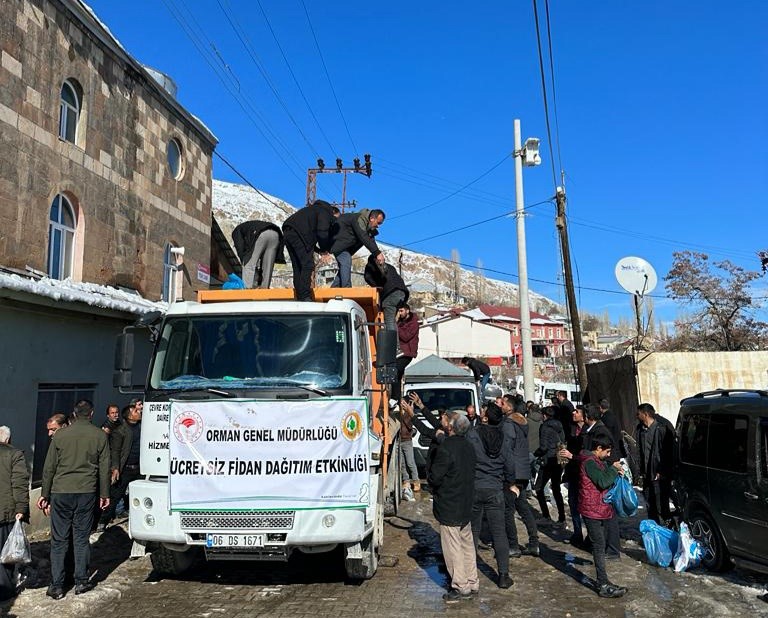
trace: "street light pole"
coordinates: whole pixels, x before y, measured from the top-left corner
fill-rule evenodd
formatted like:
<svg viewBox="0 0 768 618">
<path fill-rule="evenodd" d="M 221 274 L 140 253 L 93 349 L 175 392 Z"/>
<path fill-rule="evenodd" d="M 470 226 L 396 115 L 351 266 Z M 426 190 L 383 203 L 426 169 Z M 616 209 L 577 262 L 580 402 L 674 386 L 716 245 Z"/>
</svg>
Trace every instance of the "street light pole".
<svg viewBox="0 0 768 618">
<path fill-rule="evenodd" d="M 524 394 L 526 402 L 534 400 L 534 380 L 532 346 L 531 320 L 530 316 L 526 245 L 524 215 L 524 203 L 522 170 L 523 166 L 523 152 L 521 134 L 520 119 L 514 119 L 514 126 L 515 194 L 516 198 L 517 242 L 519 286 L 519 296 Z"/>
</svg>

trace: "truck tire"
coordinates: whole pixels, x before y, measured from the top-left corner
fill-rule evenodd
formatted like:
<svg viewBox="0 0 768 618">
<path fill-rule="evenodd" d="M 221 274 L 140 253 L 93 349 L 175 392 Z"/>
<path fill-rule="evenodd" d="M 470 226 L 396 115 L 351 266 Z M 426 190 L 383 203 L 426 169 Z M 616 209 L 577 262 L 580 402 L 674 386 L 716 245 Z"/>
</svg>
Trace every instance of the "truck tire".
<svg viewBox="0 0 768 618">
<path fill-rule="evenodd" d="M 180 575 L 189 569 L 196 561 L 199 556 L 199 551 L 195 548 L 190 548 L 182 552 L 173 551 L 162 545 L 157 545 L 150 555 L 151 562 L 154 570 L 157 574 L 169 576 L 176 576 Z"/>
<path fill-rule="evenodd" d="M 373 532 L 360 542 L 360 548 L 362 551 L 362 558 L 350 557 L 350 550 L 358 544 L 347 544 L 345 548 L 345 569 L 348 578 L 352 580 L 366 580 L 373 577 L 378 567 L 379 551 L 377 544 L 377 535 L 378 524 L 375 524 Z"/>
</svg>

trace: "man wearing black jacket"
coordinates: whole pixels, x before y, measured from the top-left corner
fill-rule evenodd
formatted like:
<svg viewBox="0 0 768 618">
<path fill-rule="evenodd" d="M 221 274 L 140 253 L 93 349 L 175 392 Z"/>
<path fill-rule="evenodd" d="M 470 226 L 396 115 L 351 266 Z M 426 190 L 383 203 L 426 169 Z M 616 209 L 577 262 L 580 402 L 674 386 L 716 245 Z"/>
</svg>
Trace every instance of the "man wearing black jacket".
<svg viewBox="0 0 768 618">
<path fill-rule="evenodd" d="M 293 283 L 297 301 L 312 301 L 311 282 L 314 269 L 314 252 L 326 254 L 330 251 L 336 228 L 336 219 L 339 215 L 339 209 L 322 200 L 316 200 L 312 205 L 299 209 L 284 221 L 282 226 L 285 244 L 291 260 L 293 271 Z"/>
<path fill-rule="evenodd" d="M 477 575 L 475 546 L 472 533 L 471 520 L 474 490 L 475 451 L 465 438 L 470 422 L 462 415 L 454 412 L 450 414 L 446 429 L 447 436 L 437 448 L 428 475 L 428 481 L 433 491 L 433 513 L 440 526 L 441 545 L 447 570 L 451 580 L 450 589 L 443 597 L 448 603 L 470 598 L 479 591 L 479 580 Z"/>
<path fill-rule="evenodd" d="M 553 407 L 546 407 L 541 411 L 544 421 L 540 427 L 540 445 L 533 455 L 543 458 L 543 463 L 537 479 L 535 488 L 542 515 L 547 520 L 551 519 L 544 491 L 546 484 L 551 481 L 551 488 L 558 512 L 558 524 L 565 524 L 565 513 L 563 497 L 561 491 L 561 479 L 563 471 L 558 459 L 559 444 L 565 444 L 565 435 L 560 421 L 554 418 L 555 411 Z"/>
<path fill-rule="evenodd" d="M 395 267 L 387 263 L 380 264 L 377 257 L 373 253 L 369 256 L 364 273 L 364 279 L 369 286 L 380 288 L 380 303 L 384 316 L 385 328 L 389 330 L 397 330 L 396 318 L 398 306 L 408 300 L 409 292 L 402 278 Z"/>
<path fill-rule="evenodd" d="M 331 251 L 336 258 L 338 266 L 338 272 L 330 287 L 351 287 L 351 279 L 352 257 L 364 245 L 374 257 L 378 264 L 384 265 L 384 257 L 375 240 L 379 227 L 385 219 L 385 213 L 379 209 L 363 209 L 360 211 L 341 215 L 338 219 L 338 231 L 332 244 Z"/>
<path fill-rule="evenodd" d="M 604 398 L 599 400 L 598 404 L 601 415 L 601 420 L 613 438 L 613 445 L 612 457 L 618 458 L 627 456 L 621 433 L 621 428 L 614 412 L 610 409 L 610 405 L 607 399 Z"/>
<path fill-rule="evenodd" d="M 638 432 L 640 437 L 638 441 L 642 472 L 644 480 L 644 492 L 648 507 L 648 518 L 660 523 L 667 523 L 671 517 L 669 506 L 671 491 L 671 482 L 674 465 L 674 445 L 675 437 L 674 428 L 669 420 L 657 414 L 653 406 L 648 403 L 643 403 L 638 406 L 637 418 L 643 431 Z"/>
</svg>

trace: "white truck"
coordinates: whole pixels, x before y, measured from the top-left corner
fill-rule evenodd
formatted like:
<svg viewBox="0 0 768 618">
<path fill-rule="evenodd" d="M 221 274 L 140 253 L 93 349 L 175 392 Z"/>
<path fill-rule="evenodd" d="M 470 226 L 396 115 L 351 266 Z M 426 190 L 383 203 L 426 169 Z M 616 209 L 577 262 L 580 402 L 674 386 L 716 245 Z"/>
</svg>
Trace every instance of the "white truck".
<svg viewBox="0 0 768 618">
<path fill-rule="evenodd" d="M 369 288 L 315 289 L 315 302 L 295 302 L 292 290 L 235 290 L 198 292 L 198 301 L 173 303 L 165 315 L 139 321 L 152 328 L 156 341 L 146 384 L 140 459 L 142 479 L 130 484 L 129 536 L 150 549 L 153 566 L 160 573 L 179 574 L 201 556 L 218 560 L 287 560 L 293 552 L 320 553 L 342 546 L 347 575 L 356 580 L 374 576 L 383 539 L 383 505 L 399 475 L 387 479 L 388 460 L 396 447 L 397 433 L 391 425 L 381 383 L 394 377 L 395 339 L 390 331 L 374 331 L 377 318 L 377 290 Z M 131 384 L 133 332 L 124 332 L 117 343 L 115 384 L 124 388 Z"/>
<path fill-rule="evenodd" d="M 465 411 L 468 404 L 474 405 L 478 415 L 480 409 L 478 405 L 478 388 L 470 371 L 457 366 L 435 355 L 431 355 L 408 366 L 405 371 L 403 393 L 405 397 L 412 392 L 417 392 L 425 407 L 437 417 L 438 409 Z M 413 439 L 414 453 L 417 465 L 421 467 L 425 466 L 427 453 L 436 424 L 417 411 L 414 421 L 414 434 Z"/>
</svg>

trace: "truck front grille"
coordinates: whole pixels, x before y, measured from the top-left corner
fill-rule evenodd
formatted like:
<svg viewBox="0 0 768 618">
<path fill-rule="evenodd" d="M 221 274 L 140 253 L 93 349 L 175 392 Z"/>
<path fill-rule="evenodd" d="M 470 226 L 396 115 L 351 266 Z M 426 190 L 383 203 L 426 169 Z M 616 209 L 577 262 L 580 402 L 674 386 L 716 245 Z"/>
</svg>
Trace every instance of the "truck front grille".
<svg viewBox="0 0 768 618">
<path fill-rule="evenodd" d="M 272 529 L 289 530 L 293 527 L 295 511 L 289 510 L 282 510 L 278 511 L 270 511 L 250 512 L 184 511 L 180 512 L 182 529 L 188 530 L 197 529 L 211 530 L 220 529 L 244 529 L 248 530 L 261 529 Z"/>
</svg>

